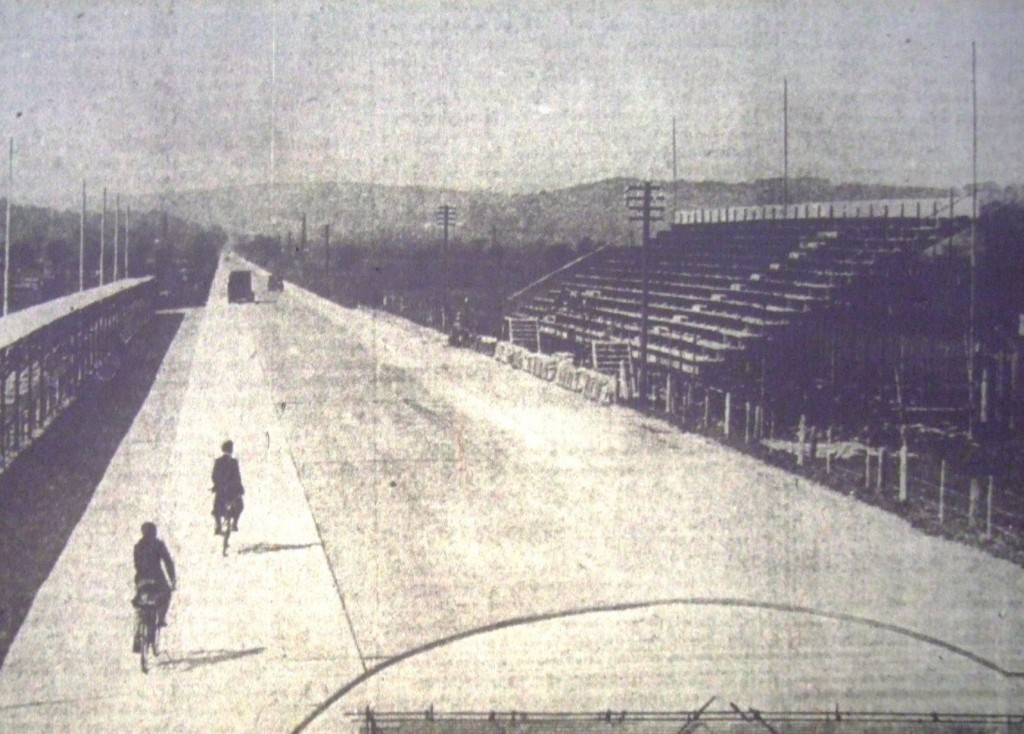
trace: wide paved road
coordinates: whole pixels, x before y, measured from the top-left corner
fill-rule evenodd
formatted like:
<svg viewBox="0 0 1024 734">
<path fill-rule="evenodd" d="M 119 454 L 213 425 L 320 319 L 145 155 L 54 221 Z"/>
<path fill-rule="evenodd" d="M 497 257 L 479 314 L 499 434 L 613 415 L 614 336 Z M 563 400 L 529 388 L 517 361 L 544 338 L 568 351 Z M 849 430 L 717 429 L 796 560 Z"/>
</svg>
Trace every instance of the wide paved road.
<svg viewBox="0 0 1024 734">
<path fill-rule="evenodd" d="M 1024 702 L 1016 672 L 1024 669 L 1024 571 L 971 549 L 922 535 L 894 518 L 626 410 L 603 408 L 477 354 L 447 348 L 439 336 L 381 313 L 343 309 L 292 287 L 253 306 L 226 306 L 222 266 L 208 309 L 190 314 L 151 395 L 0 670 L 0 729 L 28 728 L 135 730 L 283 731 L 365 670 L 380 670 L 349 690 L 312 728 L 328 732 L 358 709 L 645 710 L 694 708 L 710 697 L 763 709 L 1021 712 Z M 143 678 L 128 650 L 130 549 L 142 517 L 155 517 L 183 569 L 163 666 Z M 223 437 L 233 437 L 250 494 L 235 556 L 219 558 L 208 515 L 208 467 Z M 165 396 L 185 392 L 179 409 Z"/>
</svg>

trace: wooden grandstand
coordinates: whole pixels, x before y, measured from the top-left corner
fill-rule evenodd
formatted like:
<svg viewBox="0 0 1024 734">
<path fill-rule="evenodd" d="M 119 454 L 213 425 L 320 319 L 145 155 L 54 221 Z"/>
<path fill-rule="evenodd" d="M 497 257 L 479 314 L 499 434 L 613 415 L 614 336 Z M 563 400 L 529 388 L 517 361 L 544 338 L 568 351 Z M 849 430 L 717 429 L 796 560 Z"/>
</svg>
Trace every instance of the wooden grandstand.
<svg viewBox="0 0 1024 734">
<path fill-rule="evenodd" d="M 646 362 L 655 394 L 667 381 L 678 381 L 677 392 L 687 383 L 744 394 L 762 404 L 766 390 L 771 392 L 775 409 L 788 402 L 800 403 L 792 410 L 805 412 L 808 388 L 830 372 L 831 396 L 848 391 L 842 383 L 844 377 L 870 378 L 857 372 L 856 356 L 843 353 L 843 343 L 850 341 L 838 328 L 858 330 L 857 318 L 871 321 L 863 328 L 878 331 L 881 341 L 891 337 L 875 306 L 881 293 L 890 312 L 910 313 L 911 307 L 893 306 L 892 295 L 905 286 L 916 259 L 970 224 L 965 218 L 917 217 L 911 216 L 840 218 L 703 222 L 675 226 L 659 235 L 648 249 L 648 325 Z M 641 248 L 615 247 L 600 250 L 513 296 L 509 304 L 509 317 L 537 321 L 542 351 L 574 351 L 582 364 L 594 358 L 596 345 L 627 344 L 631 361 L 640 367 L 643 280 Z M 821 343 L 833 345 L 832 354 L 819 355 Z M 955 342 L 961 335 L 953 329 L 942 337 Z M 892 370 L 880 366 L 886 386 Z M 887 352 L 884 347 L 867 346 L 870 351 Z M 837 352 L 846 361 L 836 369 Z"/>
</svg>

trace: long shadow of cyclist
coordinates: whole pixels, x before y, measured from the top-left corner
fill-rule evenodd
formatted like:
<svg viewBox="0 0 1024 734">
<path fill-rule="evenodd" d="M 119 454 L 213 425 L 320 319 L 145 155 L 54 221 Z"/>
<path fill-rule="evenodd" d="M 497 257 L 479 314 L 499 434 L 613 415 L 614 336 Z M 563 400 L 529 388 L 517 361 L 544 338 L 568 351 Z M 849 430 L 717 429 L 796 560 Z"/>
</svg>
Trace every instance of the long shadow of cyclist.
<svg viewBox="0 0 1024 734">
<path fill-rule="evenodd" d="M 178 658 L 171 657 L 160 662 L 158 666 L 188 672 L 207 665 L 213 665 L 263 653 L 265 649 L 263 646 L 239 650 L 207 650 L 191 651 Z"/>
</svg>

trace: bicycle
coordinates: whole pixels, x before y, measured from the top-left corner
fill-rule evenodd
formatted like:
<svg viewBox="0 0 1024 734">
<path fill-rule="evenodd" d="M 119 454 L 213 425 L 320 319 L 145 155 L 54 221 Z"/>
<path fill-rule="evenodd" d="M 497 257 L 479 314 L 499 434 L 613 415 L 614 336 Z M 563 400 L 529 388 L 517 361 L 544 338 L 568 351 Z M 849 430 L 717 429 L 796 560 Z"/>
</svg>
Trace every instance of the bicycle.
<svg viewBox="0 0 1024 734">
<path fill-rule="evenodd" d="M 234 525 L 237 521 L 240 508 L 239 498 L 235 497 L 231 497 L 224 501 L 221 514 L 218 517 L 218 521 L 221 525 L 222 529 L 222 555 L 226 557 L 228 550 L 230 537 Z"/>
<path fill-rule="evenodd" d="M 145 580 L 137 583 L 137 593 L 132 603 L 136 611 L 136 621 L 133 651 L 139 654 L 142 672 L 147 674 L 149 670 L 149 657 L 159 655 L 159 636 L 158 613 L 161 593 L 154 581 Z"/>
</svg>

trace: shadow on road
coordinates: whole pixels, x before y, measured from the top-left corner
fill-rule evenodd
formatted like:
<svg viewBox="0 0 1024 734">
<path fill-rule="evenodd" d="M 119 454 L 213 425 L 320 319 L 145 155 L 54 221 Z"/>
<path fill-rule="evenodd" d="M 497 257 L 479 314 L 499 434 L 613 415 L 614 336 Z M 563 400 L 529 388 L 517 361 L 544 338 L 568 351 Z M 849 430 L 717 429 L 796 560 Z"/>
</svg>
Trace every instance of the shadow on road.
<svg viewBox="0 0 1024 734">
<path fill-rule="evenodd" d="M 238 550 L 236 554 L 260 554 L 283 551 L 305 549 L 315 547 L 320 547 L 321 543 L 291 544 L 279 544 L 257 543 L 257 544 L 245 546 Z"/>
<path fill-rule="evenodd" d="M 218 664 L 250 656 L 262 654 L 265 650 L 264 646 L 239 650 L 203 650 L 186 652 L 181 658 L 170 658 L 159 663 L 160 667 L 173 669 L 188 672 L 204 666 Z"/>
<path fill-rule="evenodd" d="M 161 364 L 184 318 L 181 314 L 158 314 L 131 342 L 118 373 L 107 382 L 97 382 L 51 424 L 44 435 L 16 458 L 0 477 L 0 665 L 31 606 L 35 594 L 49 574 L 90 501 L 111 460 L 149 393 Z"/>
</svg>

